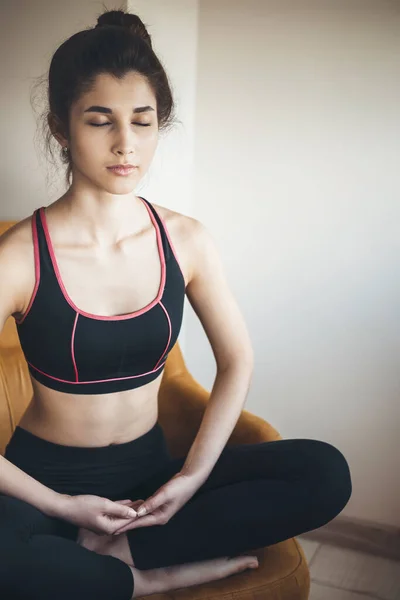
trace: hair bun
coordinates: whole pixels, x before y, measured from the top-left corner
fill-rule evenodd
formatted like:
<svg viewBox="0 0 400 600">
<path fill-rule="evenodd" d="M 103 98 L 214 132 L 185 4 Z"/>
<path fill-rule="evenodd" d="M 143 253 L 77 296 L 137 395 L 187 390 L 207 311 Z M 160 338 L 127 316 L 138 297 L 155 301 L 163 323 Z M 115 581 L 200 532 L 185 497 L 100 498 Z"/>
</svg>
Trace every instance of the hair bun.
<svg viewBox="0 0 400 600">
<path fill-rule="evenodd" d="M 127 13 L 120 10 L 111 10 L 113 11 L 108 11 L 100 15 L 97 20 L 96 28 L 107 26 L 115 26 L 122 27 L 129 30 L 132 33 L 140 37 L 151 47 L 151 38 L 142 20 L 135 14 Z"/>
</svg>

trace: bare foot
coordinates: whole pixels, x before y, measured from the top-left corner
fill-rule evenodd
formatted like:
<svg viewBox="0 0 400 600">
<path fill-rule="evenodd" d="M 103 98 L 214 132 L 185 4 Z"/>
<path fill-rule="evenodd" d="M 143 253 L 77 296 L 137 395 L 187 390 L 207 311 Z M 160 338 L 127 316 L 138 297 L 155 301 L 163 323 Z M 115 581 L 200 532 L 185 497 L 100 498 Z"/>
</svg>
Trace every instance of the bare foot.
<svg viewBox="0 0 400 600">
<path fill-rule="evenodd" d="M 176 565 L 160 568 L 141 570 L 134 568 L 134 564 L 130 550 L 126 534 L 124 533 L 118 536 L 98 535 L 88 530 L 81 528 L 78 533 L 77 543 L 88 549 L 100 554 L 111 555 L 121 560 L 130 566 L 134 581 L 134 592 L 133 597 L 149 595 L 192 586 L 224 578 L 247 569 L 258 567 L 258 560 L 256 556 L 246 554 L 233 557 L 226 557 Z"/>
<path fill-rule="evenodd" d="M 105 545 L 109 538 L 114 537 L 111 535 L 99 535 L 87 529 L 83 528 L 79 528 L 76 542 L 80 545 L 88 549 L 96 552 L 104 545 Z"/>
<path fill-rule="evenodd" d="M 129 565 L 134 566 L 126 532 L 116 536 L 114 535 L 99 535 L 89 530 L 82 528 L 80 528 L 78 532 L 77 543 L 86 548 L 99 554 L 110 555 L 118 558 Z"/>
<path fill-rule="evenodd" d="M 249 568 L 254 568 L 258 567 L 258 560 L 256 556 L 248 555 L 232 558 L 226 557 L 209 560 L 142 571 L 135 568 L 132 569 L 135 584 L 133 597 L 154 594 L 201 584 L 225 578 L 233 574 L 241 572 Z"/>
</svg>

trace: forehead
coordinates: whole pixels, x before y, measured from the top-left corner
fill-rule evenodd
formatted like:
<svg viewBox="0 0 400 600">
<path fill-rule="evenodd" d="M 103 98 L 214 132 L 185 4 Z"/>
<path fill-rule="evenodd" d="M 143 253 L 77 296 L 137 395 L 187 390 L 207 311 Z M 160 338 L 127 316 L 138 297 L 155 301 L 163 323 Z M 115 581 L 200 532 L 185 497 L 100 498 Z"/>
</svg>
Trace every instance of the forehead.
<svg viewBox="0 0 400 600">
<path fill-rule="evenodd" d="M 92 104 L 100 105 L 111 108 L 113 111 L 124 110 L 131 112 L 135 106 L 142 106 L 149 105 L 156 109 L 156 99 L 152 89 L 144 76 L 135 72 L 129 72 L 121 79 L 117 79 L 109 74 L 98 74 L 91 89 L 80 97 L 75 104 L 74 109 L 75 114 L 82 114 Z"/>
</svg>

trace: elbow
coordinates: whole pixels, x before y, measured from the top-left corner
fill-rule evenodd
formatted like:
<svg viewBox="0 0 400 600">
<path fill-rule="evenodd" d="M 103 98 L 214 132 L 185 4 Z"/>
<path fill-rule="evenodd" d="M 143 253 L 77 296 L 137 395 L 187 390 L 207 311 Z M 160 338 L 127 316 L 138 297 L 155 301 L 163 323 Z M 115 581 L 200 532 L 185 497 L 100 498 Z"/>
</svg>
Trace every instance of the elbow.
<svg viewBox="0 0 400 600">
<path fill-rule="evenodd" d="M 219 361 L 217 364 L 217 372 L 225 372 L 229 371 L 231 372 L 240 373 L 246 376 L 247 375 L 251 380 L 254 370 L 254 354 L 252 348 L 249 348 L 246 352 L 242 351 L 237 353 L 233 356 L 223 361 Z"/>
</svg>

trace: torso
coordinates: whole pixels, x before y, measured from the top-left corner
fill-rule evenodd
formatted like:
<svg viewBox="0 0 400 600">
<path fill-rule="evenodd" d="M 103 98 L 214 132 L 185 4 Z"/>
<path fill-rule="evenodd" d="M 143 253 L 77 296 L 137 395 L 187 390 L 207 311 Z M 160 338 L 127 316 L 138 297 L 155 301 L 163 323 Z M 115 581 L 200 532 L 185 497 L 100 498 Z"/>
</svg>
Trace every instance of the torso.
<svg viewBox="0 0 400 600">
<path fill-rule="evenodd" d="M 62 279 L 69 296 L 80 309 L 96 315 L 112 316 L 130 313 L 147 305 L 157 295 L 160 279 L 160 267 L 152 228 L 148 220 L 144 229 L 127 236 L 118 248 L 101 252 L 84 246 L 76 233 L 66 227 L 58 227 L 61 211 L 53 204 L 46 209 L 48 225 Z M 141 436 L 152 428 L 158 417 L 158 394 L 162 377 L 162 373 L 157 379 L 139 388 L 116 393 L 91 395 L 70 394 L 47 388 L 32 377 L 33 395 L 31 403 L 19 423 L 20 427 L 46 440 L 65 445 L 89 447 L 123 443 Z M 190 261 L 188 225 L 191 218 L 153 203 L 166 225 L 180 263 L 186 286 L 190 276 Z M 24 249 L 20 256 L 26 256 L 20 272 L 25 276 L 24 296 L 20 302 L 21 309 L 14 315 L 19 317 L 26 311 L 35 283 L 34 259 L 30 217 L 18 224 L 16 232 Z M 146 256 L 146 261 L 138 261 L 137 256 Z"/>
</svg>

